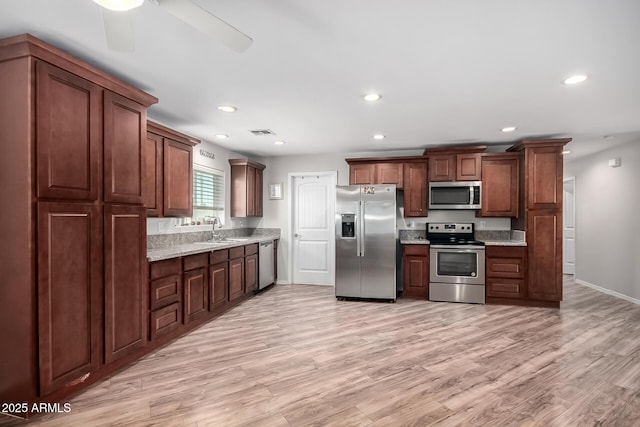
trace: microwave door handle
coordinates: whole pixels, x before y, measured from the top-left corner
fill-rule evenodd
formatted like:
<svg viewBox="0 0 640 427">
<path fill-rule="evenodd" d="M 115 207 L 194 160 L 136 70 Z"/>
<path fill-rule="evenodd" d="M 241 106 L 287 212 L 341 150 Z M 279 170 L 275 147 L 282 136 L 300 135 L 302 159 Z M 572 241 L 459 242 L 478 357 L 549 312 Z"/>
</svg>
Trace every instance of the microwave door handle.
<svg viewBox="0 0 640 427">
<path fill-rule="evenodd" d="M 474 186 L 470 186 L 470 193 L 469 191 L 470 196 L 469 201 L 469 205 L 473 205 L 474 198 L 474 194 L 475 188 Z"/>
</svg>

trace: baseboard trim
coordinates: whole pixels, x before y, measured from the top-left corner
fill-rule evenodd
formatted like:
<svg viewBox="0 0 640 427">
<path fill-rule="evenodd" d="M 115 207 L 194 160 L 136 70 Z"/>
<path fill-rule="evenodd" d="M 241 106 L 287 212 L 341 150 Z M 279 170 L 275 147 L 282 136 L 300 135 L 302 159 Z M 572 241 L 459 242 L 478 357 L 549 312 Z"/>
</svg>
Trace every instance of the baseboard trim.
<svg viewBox="0 0 640 427">
<path fill-rule="evenodd" d="M 640 300 L 612 290 L 590 283 L 577 278 L 573 280 L 578 284 L 582 285 L 612 296 L 631 302 L 635 304 L 640 305 Z"/>
</svg>

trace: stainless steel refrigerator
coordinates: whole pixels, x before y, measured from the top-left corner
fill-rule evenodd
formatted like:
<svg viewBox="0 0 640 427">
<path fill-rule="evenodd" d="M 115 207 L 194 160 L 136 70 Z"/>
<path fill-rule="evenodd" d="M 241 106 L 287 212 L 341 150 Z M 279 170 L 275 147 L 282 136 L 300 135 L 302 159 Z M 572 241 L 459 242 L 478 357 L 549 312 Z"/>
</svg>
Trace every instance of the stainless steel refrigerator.
<svg viewBox="0 0 640 427">
<path fill-rule="evenodd" d="M 396 300 L 396 189 L 395 185 L 372 185 L 368 186 L 336 186 L 336 213 L 335 217 L 336 229 L 336 273 L 335 294 L 338 299 L 351 298 Z"/>
</svg>

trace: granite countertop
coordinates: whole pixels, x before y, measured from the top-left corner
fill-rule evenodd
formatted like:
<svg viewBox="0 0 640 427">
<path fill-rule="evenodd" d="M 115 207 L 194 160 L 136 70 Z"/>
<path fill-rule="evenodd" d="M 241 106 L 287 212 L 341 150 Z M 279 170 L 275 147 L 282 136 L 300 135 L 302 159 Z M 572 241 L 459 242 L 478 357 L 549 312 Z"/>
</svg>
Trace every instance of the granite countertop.
<svg viewBox="0 0 640 427">
<path fill-rule="evenodd" d="M 238 239 L 247 239 L 241 241 L 227 240 L 212 242 L 201 242 L 187 243 L 156 249 L 147 249 L 147 260 L 151 262 L 189 255 L 236 247 L 278 239 L 280 238 L 279 234 L 265 234 L 259 235 L 238 237 Z"/>
<path fill-rule="evenodd" d="M 429 240 L 426 239 L 421 237 L 409 237 L 405 238 L 401 238 L 400 243 L 404 245 L 407 244 L 415 244 L 428 245 L 430 244 Z"/>
</svg>

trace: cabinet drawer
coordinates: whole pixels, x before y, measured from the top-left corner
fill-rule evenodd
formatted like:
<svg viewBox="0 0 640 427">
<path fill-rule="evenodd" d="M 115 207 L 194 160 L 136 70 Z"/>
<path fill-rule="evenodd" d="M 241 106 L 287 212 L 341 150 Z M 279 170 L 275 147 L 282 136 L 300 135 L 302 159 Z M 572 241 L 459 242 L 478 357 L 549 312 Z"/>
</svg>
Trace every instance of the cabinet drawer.
<svg viewBox="0 0 640 427">
<path fill-rule="evenodd" d="M 245 246 L 245 255 L 247 255 L 256 254 L 258 251 L 258 244 L 253 244 Z"/>
<path fill-rule="evenodd" d="M 210 264 L 212 265 L 217 264 L 221 262 L 227 261 L 229 258 L 229 252 L 228 248 L 223 250 L 219 250 L 215 251 L 210 254 Z"/>
<path fill-rule="evenodd" d="M 184 265 L 184 271 L 192 270 L 197 268 L 206 267 L 209 262 L 209 253 L 203 253 L 199 254 L 192 255 L 183 257 Z"/>
<path fill-rule="evenodd" d="M 178 328 L 180 325 L 182 314 L 181 305 L 177 302 L 166 307 L 150 312 L 150 339 L 152 340 L 156 337 L 170 332 Z"/>
<path fill-rule="evenodd" d="M 178 274 L 150 281 L 150 310 L 155 310 L 175 302 L 179 302 L 181 294 L 181 275 Z"/>
<path fill-rule="evenodd" d="M 417 245 L 403 245 L 403 251 L 404 255 L 415 255 L 428 256 L 429 254 L 429 245 L 415 244 Z"/>
<path fill-rule="evenodd" d="M 177 274 L 181 274 L 182 270 L 181 267 L 182 267 L 180 258 L 174 258 L 165 260 L 153 262 L 150 265 L 150 279 L 155 279 L 172 275 Z"/>
<path fill-rule="evenodd" d="M 497 278 L 511 278 L 524 279 L 525 275 L 525 261 L 526 247 L 503 247 L 497 248 L 487 248 L 486 259 L 486 276 Z"/>
<path fill-rule="evenodd" d="M 486 278 L 486 291 L 487 297 L 517 298 L 525 298 L 526 294 L 525 282 L 523 279 L 493 278 Z"/>
<path fill-rule="evenodd" d="M 235 259 L 244 257 L 245 253 L 245 248 L 246 247 L 242 246 L 241 247 L 237 247 L 229 249 L 229 259 Z"/>
</svg>

